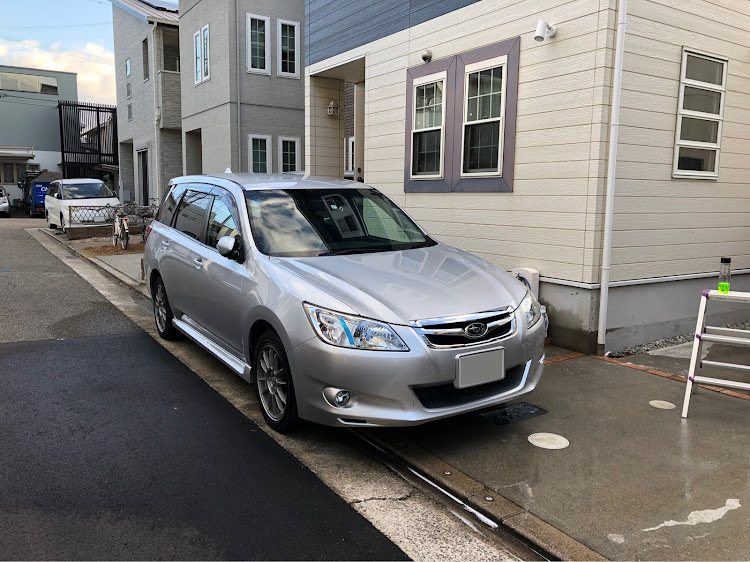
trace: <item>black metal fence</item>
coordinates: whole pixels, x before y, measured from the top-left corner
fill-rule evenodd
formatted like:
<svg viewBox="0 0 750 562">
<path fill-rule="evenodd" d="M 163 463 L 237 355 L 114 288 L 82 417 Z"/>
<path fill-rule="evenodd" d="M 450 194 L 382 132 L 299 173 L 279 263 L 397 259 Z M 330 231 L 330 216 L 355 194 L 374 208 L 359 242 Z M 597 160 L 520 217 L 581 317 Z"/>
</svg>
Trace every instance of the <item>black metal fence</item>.
<svg viewBox="0 0 750 562">
<path fill-rule="evenodd" d="M 107 180 L 118 167 L 117 122 L 116 106 L 68 101 L 59 101 L 58 106 L 59 112 L 63 178 L 83 177 Z"/>
</svg>

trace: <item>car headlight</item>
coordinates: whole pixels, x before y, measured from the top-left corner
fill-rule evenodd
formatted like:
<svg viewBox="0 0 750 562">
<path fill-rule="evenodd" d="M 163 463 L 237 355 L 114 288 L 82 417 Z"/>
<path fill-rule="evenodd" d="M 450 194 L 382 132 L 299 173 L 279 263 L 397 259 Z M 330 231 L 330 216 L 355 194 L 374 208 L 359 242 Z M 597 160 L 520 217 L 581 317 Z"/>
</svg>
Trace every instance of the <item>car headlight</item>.
<svg viewBox="0 0 750 562">
<path fill-rule="evenodd" d="M 327 343 L 337 346 L 357 349 L 383 351 L 409 351 L 408 347 L 388 324 L 355 316 L 347 315 L 310 305 L 304 304 L 305 310 L 313 328 L 320 339 Z"/>
<path fill-rule="evenodd" d="M 531 292 L 527 292 L 519 307 L 520 310 L 525 322 L 526 328 L 532 327 L 541 317 L 541 306 Z"/>
</svg>

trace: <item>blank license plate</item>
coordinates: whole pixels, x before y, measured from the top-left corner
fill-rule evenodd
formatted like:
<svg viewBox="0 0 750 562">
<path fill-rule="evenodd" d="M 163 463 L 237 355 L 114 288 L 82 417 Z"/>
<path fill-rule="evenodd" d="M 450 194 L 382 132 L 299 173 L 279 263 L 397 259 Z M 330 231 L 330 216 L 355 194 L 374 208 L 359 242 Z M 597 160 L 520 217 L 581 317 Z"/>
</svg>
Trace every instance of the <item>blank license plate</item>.
<svg viewBox="0 0 750 562">
<path fill-rule="evenodd" d="M 504 349 L 501 348 L 493 350 L 468 354 L 457 356 L 457 360 L 456 377 L 454 381 L 454 386 L 460 389 L 500 380 L 505 379 L 504 360 Z"/>
</svg>

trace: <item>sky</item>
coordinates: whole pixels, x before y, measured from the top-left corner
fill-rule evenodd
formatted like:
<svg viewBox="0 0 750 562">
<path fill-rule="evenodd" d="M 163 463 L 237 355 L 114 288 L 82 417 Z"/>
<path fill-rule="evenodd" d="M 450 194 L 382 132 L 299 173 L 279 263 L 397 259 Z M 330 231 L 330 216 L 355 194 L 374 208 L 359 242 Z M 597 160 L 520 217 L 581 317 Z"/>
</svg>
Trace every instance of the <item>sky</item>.
<svg viewBox="0 0 750 562">
<path fill-rule="evenodd" d="M 107 0 L 0 0 L 0 64 L 76 72 L 79 100 L 110 104 L 116 104 L 112 20 L 112 4 Z"/>
</svg>

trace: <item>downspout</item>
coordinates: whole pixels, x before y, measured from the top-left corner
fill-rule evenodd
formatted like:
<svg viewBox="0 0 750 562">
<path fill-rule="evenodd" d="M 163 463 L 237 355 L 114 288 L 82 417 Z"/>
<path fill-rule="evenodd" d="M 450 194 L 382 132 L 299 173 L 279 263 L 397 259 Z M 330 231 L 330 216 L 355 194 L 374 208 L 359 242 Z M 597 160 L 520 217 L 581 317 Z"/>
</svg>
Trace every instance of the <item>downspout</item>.
<svg viewBox="0 0 750 562">
<path fill-rule="evenodd" d="M 239 0 L 235 0 L 236 37 L 237 80 L 237 146 L 238 154 L 237 171 L 242 172 L 242 153 L 241 149 L 242 141 L 241 116 L 241 82 L 242 76 L 240 54 L 240 35 Z"/>
<path fill-rule="evenodd" d="M 626 21 L 627 13 L 627 0 L 619 0 L 620 4 L 618 14 L 617 37 L 613 82 L 607 175 L 603 247 L 601 273 L 601 286 L 598 322 L 597 352 L 600 356 L 605 352 L 608 306 L 608 294 L 610 279 L 613 215 L 615 198 L 615 186 L 620 114 L 620 105 Z"/>
<path fill-rule="evenodd" d="M 149 186 L 149 195 L 153 194 L 158 201 L 160 196 L 157 190 L 161 190 L 161 185 L 160 174 L 161 170 L 160 155 L 160 136 L 161 106 L 159 102 L 159 92 L 157 58 L 157 45 L 156 32 L 158 23 L 154 20 L 152 30 L 152 60 L 154 95 L 154 124 L 155 128 L 154 145 L 154 173 L 155 181 L 153 186 Z M 151 204 L 148 200 L 142 203 L 147 206 Z"/>
</svg>

